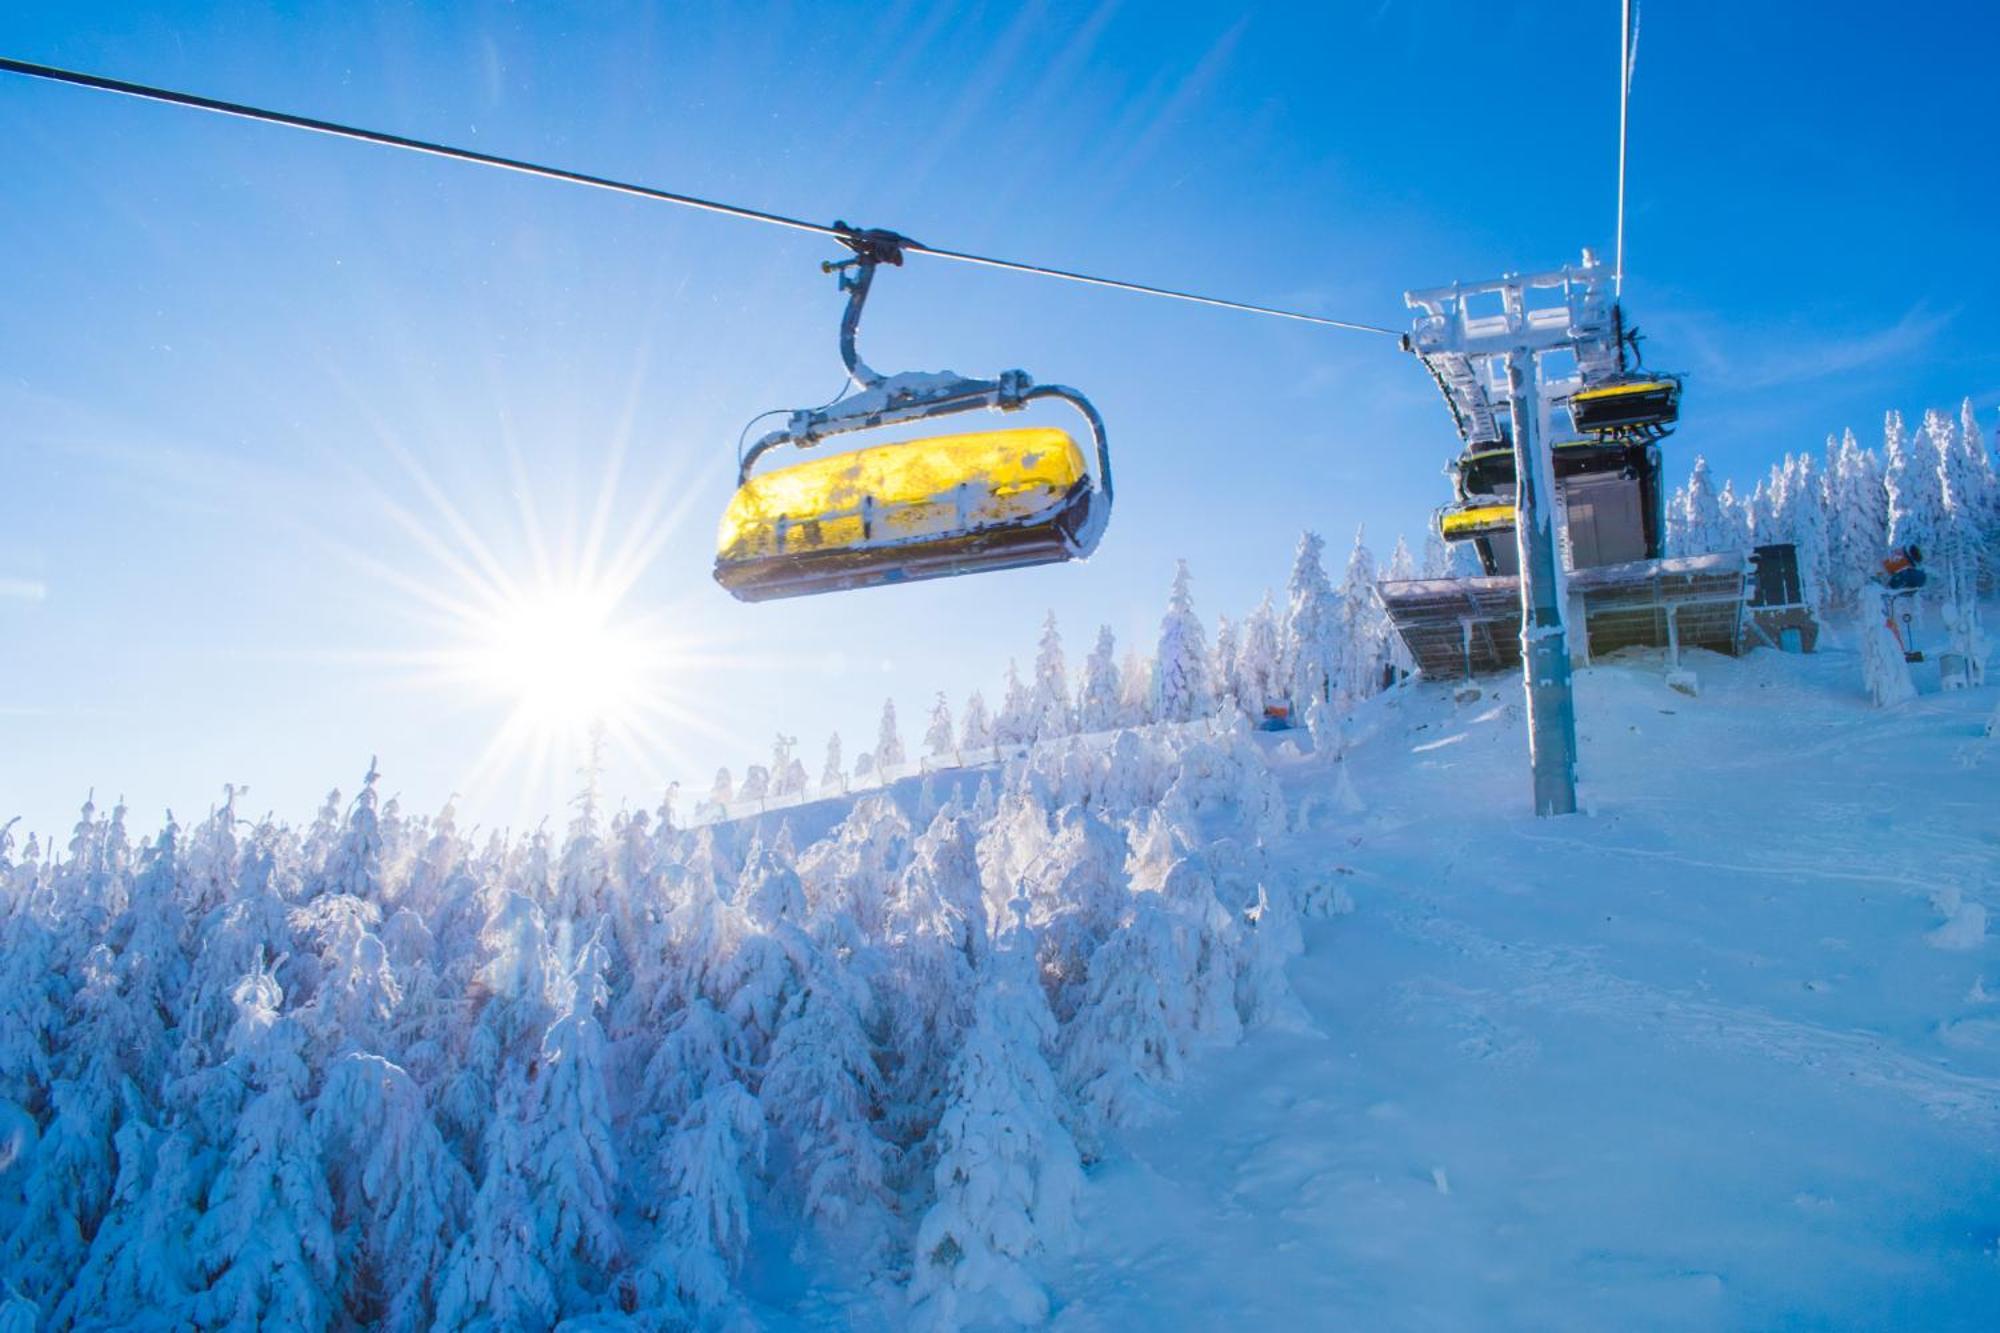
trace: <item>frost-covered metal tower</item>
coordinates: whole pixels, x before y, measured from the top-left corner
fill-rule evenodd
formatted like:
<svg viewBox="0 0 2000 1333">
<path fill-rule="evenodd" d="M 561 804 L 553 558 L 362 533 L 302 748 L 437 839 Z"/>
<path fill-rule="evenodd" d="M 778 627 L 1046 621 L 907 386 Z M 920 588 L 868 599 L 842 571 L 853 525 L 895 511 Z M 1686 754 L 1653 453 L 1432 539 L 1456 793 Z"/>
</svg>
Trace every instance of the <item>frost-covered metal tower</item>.
<svg viewBox="0 0 2000 1333">
<path fill-rule="evenodd" d="M 1528 710 L 1535 810 L 1539 816 L 1574 813 L 1576 746 L 1563 565 L 1557 546 L 1559 498 L 1549 444 L 1549 411 L 1585 386 L 1612 379 L 1622 371 L 1622 340 L 1608 276 L 1587 249 L 1580 264 L 1549 272 L 1405 293 L 1408 305 L 1418 311 L 1404 345 L 1421 359 L 1437 382 L 1469 447 L 1511 445 L 1514 457 L 1515 532 L 1520 572 L 1521 650 Z"/>
</svg>

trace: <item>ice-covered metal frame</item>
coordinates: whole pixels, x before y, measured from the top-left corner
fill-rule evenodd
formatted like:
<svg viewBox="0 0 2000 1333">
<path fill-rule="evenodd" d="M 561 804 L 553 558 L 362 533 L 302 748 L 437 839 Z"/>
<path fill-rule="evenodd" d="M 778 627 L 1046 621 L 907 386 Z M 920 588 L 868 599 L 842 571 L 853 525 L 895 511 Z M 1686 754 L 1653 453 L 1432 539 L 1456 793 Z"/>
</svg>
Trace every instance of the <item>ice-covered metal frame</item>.
<svg viewBox="0 0 2000 1333">
<path fill-rule="evenodd" d="M 738 485 L 747 482 L 760 458 L 785 444 L 808 449 L 827 437 L 975 411 L 1018 411 L 1035 401 L 1059 400 L 1077 411 L 1089 426 L 1096 474 L 1088 530 L 1078 535 L 1086 549 L 1092 548 L 1108 520 L 1113 491 L 1106 429 L 1100 414 L 1083 394 L 1066 386 L 1037 384 L 1022 370 L 1008 370 L 991 380 L 975 379 L 948 372 L 910 372 L 884 376 L 860 357 L 857 345 L 859 323 L 879 263 L 901 264 L 901 238 L 892 232 L 845 230 L 843 240 L 855 253 L 854 258 L 822 265 L 839 273 L 840 288 L 849 296 L 840 327 L 840 354 L 856 392 L 825 407 L 793 410 L 786 425 L 759 438 L 740 456 Z"/>
<path fill-rule="evenodd" d="M 1585 250 L 1581 263 L 1542 273 L 1407 292 L 1406 304 L 1420 312 L 1403 344 L 1423 361 L 1444 395 L 1462 439 L 1475 449 L 1505 442 L 1504 356 L 1507 352 L 1572 350 L 1576 363 L 1573 373 L 1541 380 L 1539 397 L 1545 406 L 1557 405 L 1582 388 L 1615 381 L 1625 372 L 1624 333 L 1608 276 L 1591 251 Z M 1477 314 L 1471 307 L 1482 299 L 1500 308 Z"/>
</svg>

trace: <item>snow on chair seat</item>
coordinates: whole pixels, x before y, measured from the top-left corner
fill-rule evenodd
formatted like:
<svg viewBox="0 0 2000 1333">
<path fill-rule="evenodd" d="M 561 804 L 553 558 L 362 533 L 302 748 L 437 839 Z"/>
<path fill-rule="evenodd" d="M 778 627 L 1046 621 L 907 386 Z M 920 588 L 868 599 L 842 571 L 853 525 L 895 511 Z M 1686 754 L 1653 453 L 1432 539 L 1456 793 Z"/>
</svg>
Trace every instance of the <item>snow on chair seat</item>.
<svg viewBox="0 0 2000 1333">
<path fill-rule="evenodd" d="M 1067 431 L 1051 427 L 1030 427 L 901 441 L 801 463 L 747 479 L 732 499 L 719 525 L 716 579 L 734 595 L 751 601 L 1088 557 L 1104 527 L 1086 455 Z"/>
</svg>

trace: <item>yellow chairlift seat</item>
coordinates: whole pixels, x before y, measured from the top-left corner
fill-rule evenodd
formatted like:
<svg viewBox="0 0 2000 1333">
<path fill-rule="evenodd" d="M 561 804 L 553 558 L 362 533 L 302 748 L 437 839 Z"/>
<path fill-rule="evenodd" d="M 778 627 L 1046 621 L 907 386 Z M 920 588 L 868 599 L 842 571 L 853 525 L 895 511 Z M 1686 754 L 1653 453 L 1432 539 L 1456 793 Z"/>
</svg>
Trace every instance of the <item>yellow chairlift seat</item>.
<svg viewBox="0 0 2000 1333">
<path fill-rule="evenodd" d="M 1666 427 L 1677 419 L 1680 383 L 1673 379 L 1623 381 L 1580 390 L 1569 399 L 1572 418 L 1577 429 L 1586 432 L 1602 432 Z"/>
<path fill-rule="evenodd" d="M 1103 419 L 1085 396 L 1066 386 L 1036 383 L 1018 368 L 984 380 L 947 372 L 882 375 L 863 362 L 856 345 L 861 314 L 879 264 L 901 265 L 907 237 L 835 223 L 836 234 L 854 257 L 821 268 L 838 274 L 848 301 L 839 332 L 841 356 L 855 391 L 825 405 L 789 412 L 787 424 L 738 451 L 738 485 L 719 526 L 715 579 L 738 600 L 757 601 L 1082 559 L 1092 554 L 1109 520 L 1113 488 Z M 829 438 L 976 411 L 1016 412 L 1046 401 L 1061 401 L 1081 415 L 1090 432 L 1089 452 L 1064 430 L 1042 426 L 926 437 L 866 447 L 756 475 L 759 460 L 780 447 L 815 448 Z"/>
<path fill-rule="evenodd" d="M 1093 480 L 1086 453 L 1066 430 L 1039 426 L 906 440 L 810 460 L 745 479 L 725 511 L 718 534 L 715 577 L 734 597 L 754 601 L 1079 559 L 1090 555 L 1104 529 L 1109 503 Z"/>
<path fill-rule="evenodd" d="M 1514 530 L 1517 512 L 1512 504 L 1472 506 L 1445 510 L 1439 516 L 1439 534 L 1445 541 L 1453 542 L 1494 535 Z"/>
</svg>

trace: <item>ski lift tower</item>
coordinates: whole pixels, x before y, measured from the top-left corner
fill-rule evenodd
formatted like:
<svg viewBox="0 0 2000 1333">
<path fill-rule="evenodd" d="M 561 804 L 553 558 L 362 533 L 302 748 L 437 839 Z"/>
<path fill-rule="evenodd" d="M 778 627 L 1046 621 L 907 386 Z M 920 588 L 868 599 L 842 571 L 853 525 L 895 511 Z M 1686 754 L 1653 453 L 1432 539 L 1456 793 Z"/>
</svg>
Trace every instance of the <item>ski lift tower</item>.
<svg viewBox="0 0 2000 1333">
<path fill-rule="evenodd" d="M 1407 305 L 1418 312 L 1403 345 L 1422 360 L 1447 400 L 1460 434 L 1469 446 L 1509 447 L 1514 453 L 1516 522 L 1522 615 L 1521 644 L 1529 725 L 1535 813 L 1544 816 L 1574 813 L 1576 745 L 1563 564 L 1557 545 L 1559 499 L 1549 445 L 1549 414 L 1585 384 L 1616 378 L 1623 370 L 1621 337 L 1609 279 L 1588 249 L 1579 265 L 1542 273 L 1405 293 Z"/>
</svg>

